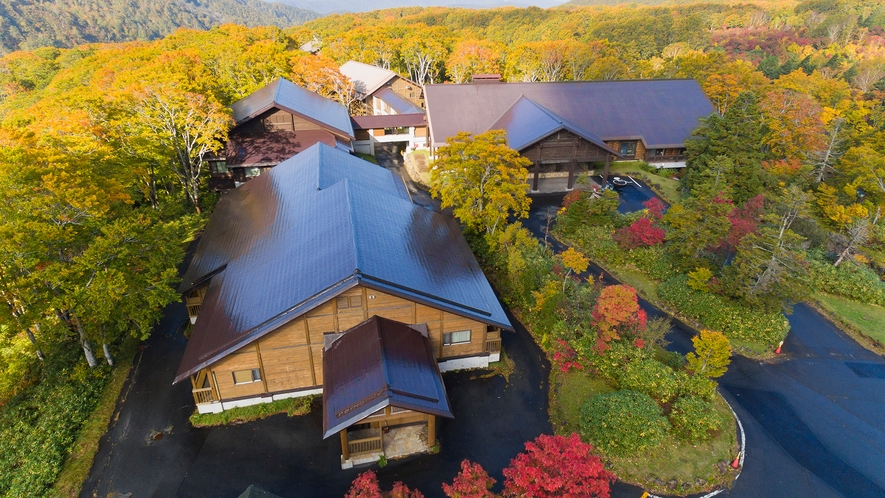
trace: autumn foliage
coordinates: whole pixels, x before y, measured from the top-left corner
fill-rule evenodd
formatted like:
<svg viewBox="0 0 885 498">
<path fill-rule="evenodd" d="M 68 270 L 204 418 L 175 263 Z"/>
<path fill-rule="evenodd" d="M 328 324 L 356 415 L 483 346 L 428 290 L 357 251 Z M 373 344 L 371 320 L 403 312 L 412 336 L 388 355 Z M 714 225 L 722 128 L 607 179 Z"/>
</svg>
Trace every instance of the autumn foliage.
<svg viewBox="0 0 885 498">
<path fill-rule="evenodd" d="M 423 494 L 417 490 L 410 490 L 410 488 L 401 482 L 395 482 L 390 492 L 383 493 L 378 482 L 377 477 L 374 471 L 369 470 L 361 474 L 353 481 L 350 489 L 345 496 L 345 498 L 423 498 Z"/>
<path fill-rule="evenodd" d="M 604 468 L 602 461 L 592 453 L 594 447 L 581 441 L 579 436 L 574 433 L 568 437 L 553 435 L 541 435 L 532 442 L 526 442 L 526 450 L 511 461 L 511 465 L 503 471 L 505 478 L 504 497 L 562 498 L 595 497 L 606 498 L 610 496 L 610 485 L 616 477 Z"/>
<path fill-rule="evenodd" d="M 640 217 L 630 225 L 616 231 L 613 235 L 613 239 L 624 249 L 630 249 L 658 245 L 663 243 L 666 235 L 665 230 L 655 223 L 661 220 L 665 206 L 658 198 L 653 198 L 643 204 L 647 210 L 647 216 Z"/>
<path fill-rule="evenodd" d="M 448 498 L 493 498 L 497 496 L 491 490 L 496 480 L 490 477 L 480 464 L 465 459 L 461 463 L 461 470 L 451 484 L 443 483 L 443 491 Z"/>
<path fill-rule="evenodd" d="M 592 314 L 598 333 L 597 345 L 600 350 L 605 350 L 609 341 L 619 339 L 624 332 L 641 330 L 645 328 L 647 321 L 647 314 L 639 306 L 635 289 L 626 285 L 614 285 L 603 288 L 598 299 Z"/>
</svg>

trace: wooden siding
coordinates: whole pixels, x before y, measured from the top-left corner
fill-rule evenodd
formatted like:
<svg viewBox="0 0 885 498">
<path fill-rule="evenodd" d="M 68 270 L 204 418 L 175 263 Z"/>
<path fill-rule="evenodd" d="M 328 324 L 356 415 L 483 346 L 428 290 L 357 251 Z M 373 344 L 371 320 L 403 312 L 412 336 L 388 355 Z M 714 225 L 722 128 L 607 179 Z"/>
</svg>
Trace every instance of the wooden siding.
<svg viewBox="0 0 885 498">
<path fill-rule="evenodd" d="M 426 324 L 429 338 L 436 357 L 441 359 L 479 354 L 484 353 L 488 327 L 486 324 L 389 294 L 357 285 L 307 313 L 289 322 L 255 342 L 235 352 L 209 367 L 214 379 L 213 384 L 220 400 L 316 387 L 322 385 L 322 359 L 325 334 L 345 331 L 372 316 L 379 316 L 409 324 Z M 232 371 L 261 368 L 262 381 L 245 384 L 234 384 Z M 469 343 L 443 346 L 443 333 L 471 330 L 471 339 Z"/>
<path fill-rule="evenodd" d="M 423 91 L 420 85 L 415 84 L 401 77 L 397 76 L 388 82 L 387 86 L 395 93 L 422 109 L 425 107 L 423 95 Z"/>
<path fill-rule="evenodd" d="M 552 164 L 559 163 L 604 161 L 609 153 L 596 145 L 566 130 L 561 130 L 520 151 L 523 156 L 529 159 L 535 164 Z"/>
</svg>

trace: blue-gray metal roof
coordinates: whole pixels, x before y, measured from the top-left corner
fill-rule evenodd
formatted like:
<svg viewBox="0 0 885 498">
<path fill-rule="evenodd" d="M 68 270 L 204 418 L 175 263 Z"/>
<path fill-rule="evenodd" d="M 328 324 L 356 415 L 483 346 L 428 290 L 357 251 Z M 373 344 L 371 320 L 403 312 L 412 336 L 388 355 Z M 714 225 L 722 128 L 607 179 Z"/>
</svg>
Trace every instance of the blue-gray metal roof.
<svg viewBox="0 0 885 498">
<path fill-rule="evenodd" d="M 453 418 L 440 372 L 429 340 L 420 332 L 403 323 L 375 316 L 352 328 L 325 348 L 323 356 L 323 413 L 324 439 L 359 422 L 376 412 L 388 406 L 446 417 Z"/>
<path fill-rule="evenodd" d="M 256 117 L 273 108 L 278 108 L 312 121 L 332 131 L 336 131 L 340 134 L 352 139 L 354 135 L 348 110 L 341 104 L 298 86 L 282 77 L 278 79 L 231 105 L 234 121 L 238 125 Z"/>
<path fill-rule="evenodd" d="M 206 228 L 179 290 L 185 292 L 211 279 L 201 310 L 176 378 L 176 382 L 357 284 L 365 285 L 496 326 L 512 327 L 454 220 L 411 203 L 401 179 L 389 171 L 319 143 L 224 196 L 220 200 Z"/>
<path fill-rule="evenodd" d="M 500 118 L 491 125 L 489 129 L 501 129 L 506 131 L 508 140 L 508 146 L 513 149 L 519 151 L 560 130 L 567 130 L 613 154 L 618 154 L 611 149 L 596 135 L 565 119 L 524 96 L 520 95 L 518 99 L 506 110 Z"/>
<path fill-rule="evenodd" d="M 712 113 L 714 109 L 696 81 L 687 79 L 655 80 L 505 83 L 425 85 L 425 100 L 432 145 L 437 146 L 443 145 L 446 139 L 460 132 L 481 133 L 489 130 L 508 108 L 522 95 L 603 140 L 640 139 L 650 148 L 681 147 L 699 123 L 699 119 Z"/>
</svg>

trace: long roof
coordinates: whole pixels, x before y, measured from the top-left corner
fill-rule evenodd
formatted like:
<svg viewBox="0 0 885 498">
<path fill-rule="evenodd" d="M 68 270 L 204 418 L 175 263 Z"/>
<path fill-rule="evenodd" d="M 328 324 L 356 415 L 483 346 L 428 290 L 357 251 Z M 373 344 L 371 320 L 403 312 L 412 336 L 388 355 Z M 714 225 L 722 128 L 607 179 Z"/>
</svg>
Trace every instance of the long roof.
<svg viewBox="0 0 885 498">
<path fill-rule="evenodd" d="M 517 151 L 525 148 L 560 130 L 567 130 L 579 136 L 612 154 L 618 154 L 604 143 L 601 139 L 591 132 L 576 125 L 522 95 L 517 99 L 496 122 L 491 125 L 490 129 L 502 129 L 506 131 L 508 140 L 508 146 Z"/>
<path fill-rule="evenodd" d="M 699 119 L 712 113 L 714 109 L 696 81 L 688 79 L 658 80 L 505 83 L 425 85 L 425 99 L 432 144 L 436 146 L 444 145 L 446 139 L 460 132 L 481 133 L 491 129 L 495 123 L 520 96 L 524 96 L 580 128 L 592 133 L 604 141 L 633 139 L 642 140 L 648 148 L 681 147 L 699 123 Z"/>
<path fill-rule="evenodd" d="M 385 115 L 352 116 L 351 120 L 355 130 L 361 130 L 404 127 L 427 127 L 426 116 L 422 110 L 420 113 Z"/>
<path fill-rule="evenodd" d="M 273 108 L 281 109 L 304 118 L 342 136 L 353 139 L 354 135 L 348 111 L 343 105 L 298 86 L 282 77 L 278 79 L 231 105 L 234 121 L 238 125 L 256 117 Z"/>
<path fill-rule="evenodd" d="M 364 96 L 370 96 L 392 79 L 398 75 L 393 71 L 372 65 L 354 61 L 347 61 L 339 68 L 339 72 L 353 82 L 358 93 Z"/>
<path fill-rule="evenodd" d="M 175 381 L 179 381 L 354 286 L 362 285 L 493 325 L 513 329 L 454 219 L 412 204 L 401 179 L 390 171 L 319 143 L 221 197 L 199 243 L 179 290 L 185 292 L 210 282 Z"/>
<path fill-rule="evenodd" d="M 424 111 L 419 107 L 397 94 L 389 88 L 385 87 L 378 90 L 374 93 L 374 97 L 379 99 L 385 103 L 398 114 L 404 114 L 423 113 Z"/>
<path fill-rule="evenodd" d="M 388 406 L 446 417 L 453 418 L 440 371 L 429 341 L 422 333 L 403 323 L 375 316 L 348 330 L 326 347 L 323 356 L 323 426 L 325 439 Z"/>
</svg>

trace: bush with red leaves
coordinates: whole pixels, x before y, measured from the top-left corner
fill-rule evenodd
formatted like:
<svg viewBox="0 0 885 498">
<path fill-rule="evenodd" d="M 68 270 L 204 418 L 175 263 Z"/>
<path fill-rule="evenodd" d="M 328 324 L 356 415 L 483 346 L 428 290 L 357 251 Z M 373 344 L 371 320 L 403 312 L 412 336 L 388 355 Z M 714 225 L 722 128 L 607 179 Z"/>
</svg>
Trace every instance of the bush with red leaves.
<svg viewBox="0 0 885 498">
<path fill-rule="evenodd" d="M 504 497 L 557 498 L 578 498 L 591 497 L 608 498 L 610 494 L 610 484 L 615 480 L 615 476 L 604 468 L 602 461 L 592 453 L 593 447 L 581 441 L 578 435 L 573 433 L 570 437 L 541 435 L 533 442 L 526 443 L 526 451 L 513 458 L 509 467 L 503 470 L 505 481 Z"/>
<path fill-rule="evenodd" d="M 480 464 L 471 462 L 465 459 L 461 463 L 461 471 L 455 478 L 451 484 L 443 483 L 442 487 L 445 495 L 450 498 L 498 498 L 495 494 L 490 491 L 496 480 L 490 477 Z"/>
<path fill-rule="evenodd" d="M 633 249 L 639 247 L 659 245 L 663 243 L 665 236 L 665 231 L 661 228 L 657 226 L 648 218 L 642 217 L 633 222 L 630 226 L 619 229 L 613 234 L 613 238 L 623 249 Z"/>
</svg>

